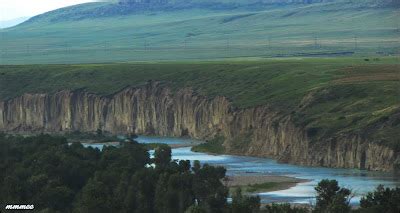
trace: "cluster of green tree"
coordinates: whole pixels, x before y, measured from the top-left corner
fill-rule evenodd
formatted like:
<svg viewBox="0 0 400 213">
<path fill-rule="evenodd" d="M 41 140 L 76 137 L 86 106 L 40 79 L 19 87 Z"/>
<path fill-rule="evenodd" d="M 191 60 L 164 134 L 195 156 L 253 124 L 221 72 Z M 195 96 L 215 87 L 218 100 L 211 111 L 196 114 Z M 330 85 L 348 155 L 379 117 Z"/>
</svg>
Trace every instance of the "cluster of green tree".
<svg viewBox="0 0 400 213">
<path fill-rule="evenodd" d="M 205 143 L 200 144 L 192 147 L 191 150 L 192 151 L 197 152 L 201 152 L 219 154 L 223 154 L 225 151 L 225 149 L 223 145 L 225 138 L 222 136 L 218 136 L 213 139 L 210 140 Z"/>
<path fill-rule="evenodd" d="M 231 196 L 232 200 L 228 202 L 229 190 L 222 182 L 226 172 L 225 168 L 212 166 L 195 161 L 192 166 L 190 161 L 175 161 L 171 159 L 171 147 L 164 145 L 157 146 L 154 153 L 154 158 L 151 158 L 145 146 L 135 142 L 125 142 L 120 148 L 112 147 L 106 147 L 101 151 L 89 147 L 85 148 L 79 142 L 68 145 L 66 137 L 43 135 L 29 137 L 13 136 L 0 134 L 0 204 L 35 204 L 35 211 L 42 212 L 91 212 L 100 213 L 104 212 L 179 213 L 251 213 L 255 212 L 284 213 L 296 213 L 313 212 L 317 213 L 382 212 L 394 213 L 400 212 L 400 188 L 391 189 L 381 186 L 361 199 L 360 208 L 352 210 L 350 205 L 351 193 L 349 189 L 339 187 L 338 182 L 334 180 L 322 180 L 315 189 L 317 193 L 316 204 L 314 208 L 304 208 L 294 207 L 287 204 L 273 204 L 260 209 L 260 197 L 247 196 L 243 195 L 239 187 Z"/>
<path fill-rule="evenodd" d="M 79 143 L 68 144 L 66 138 L 57 136 L 43 135 L 29 137 L 11 136 L 0 133 L 0 192 L 0 203 L 9 204 L 29 203 L 35 205 L 35 211 L 44 212 L 93 212 L 98 213 L 107 212 L 167 212 L 175 213 L 184 212 L 240 212 L 236 208 L 249 212 L 258 210 L 260 206 L 260 200 L 256 197 L 247 197 L 238 192 L 233 198 L 233 202 L 228 204 L 228 189 L 221 181 L 225 176 L 226 169 L 222 167 L 215 167 L 195 161 L 192 166 L 190 161 L 171 161 L 171 148 L 167 146 L 159 146 L 155 151 L 154 158 L 150 158 L 148 151 L 144 145 L 134 142 L 124 143 L 120 148 L 112 147 L 106 147 L 101 151 L 90 147 L 86 148 Z"/>
<path fill-rule="evenodd" d="M 352 192 L 348 189 L 340 186 L 336 180 L 328 180 L 326 179 L 319 182 L 315 189 L 317 194 L 315 206 L 310 206 L 309 208 L 293 207 L 288 204 L 273 204 L 266 207 L 265 212 L 272 213 L 384 213 L 396 213 L 400 212 L 400 188 L 385 188 L 381 185 L 374 191 L 361 198 L 360 204 L 359 208 L 351 208 L 350 201 L 352 198 Z"/>
<path fill-rule="evenodd" d="M 78 131 L 68 132 L 62 135 L 62 136 L 66 137 L 69 141 L 73 142 L 86 141 L 107 142 L 120 141 L 121 139 L 114 135 L 112 135 L 108 133 L 103 132 L 101 129 L 97 129 L 95 133 L 88 132 L 84 132 Z"/>
</svg>

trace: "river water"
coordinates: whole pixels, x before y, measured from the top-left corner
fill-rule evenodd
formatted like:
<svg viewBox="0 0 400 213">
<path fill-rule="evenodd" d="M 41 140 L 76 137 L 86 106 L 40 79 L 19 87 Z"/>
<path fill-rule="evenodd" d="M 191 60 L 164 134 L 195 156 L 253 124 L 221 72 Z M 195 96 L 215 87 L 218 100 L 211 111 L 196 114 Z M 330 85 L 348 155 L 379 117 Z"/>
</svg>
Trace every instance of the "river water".
<svg viewBox="0 0 400 213">
<path fill-rule="evenodd" d="M 356 196 L 351 201 L 353 205 L 357 205 L 361 196 L 366 194 L 367 192 L 372 191 L 380 184 L 390 187 L 400 186 L 400 178 L 394 174 L 381 172 L 372 172 L 353 169 L 338 169 L 330 168 L 310 167 L 279 163 L 273 159 L 227 155 L 212 155 L 204 153 L 191 152 L 191 147 L 172 148 L 172 158 L 178 160 L 198 160 L 202 163 L 208 163 L 212 165 L 219 165 L 224 166 L 227 170 L 227 175 L 280 175 L 310 180 L 308 182 L 300 183 L 293 187 L 285 190 L 261 193 L 258 193 L 261 199 L 262 203 L 278 202 L 301 203 L 314 203 L 315 192 L 314 188 L 319 181 L 323 179 L 336 179 L 341 186 L 351 189 Z M 188 139 L 161 137 L 153 137 L 141 136 L 136 139 L 139 143 L 159 143 L 185 145 L 191 146 L 199 143 L 199 141 Z"/>
</svg>

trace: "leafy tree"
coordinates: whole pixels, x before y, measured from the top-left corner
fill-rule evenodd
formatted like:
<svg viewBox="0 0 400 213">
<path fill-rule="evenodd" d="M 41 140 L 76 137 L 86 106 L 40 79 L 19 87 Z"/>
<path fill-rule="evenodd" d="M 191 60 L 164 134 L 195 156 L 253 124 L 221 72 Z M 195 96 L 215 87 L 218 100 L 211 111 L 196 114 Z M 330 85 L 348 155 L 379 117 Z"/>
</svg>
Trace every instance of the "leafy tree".
<svg viewBox="0 0 400 213">
<path fill-rule="evenodd" d="M 320 181 L 315 189 L 317 193 L 316 202 L 315 212 L 332 213 L 345 213 L 350 211 L 350 204 L 349 206 L 351 191 L 348 189 L 339 187 L 337 180 L 329 180 L 325 179 Z"/>
<path fill-rule="evenodd" d="M 164 174 L 160 174 L 156 185 L 155 196 L 155 204 L 156 212 L 161 212 L 165 209 L 166 209 L 168 204 L 167 203 L 168 184 L 169 174 L 167 173 L 162 173 Z"/>
<path fill-rule="evenodd" d="M 103 134 L 103 132 L 99 127 L 96 131 L 97 136 L 102 136 Z"/>
<path fill-rule="evenodd" d="M 156 178 L 157 178 L 153 170 L 149 170 L 143 169 L 134 174 L 132 177 L 130 185 L 134 186 L 136 207 L 133 211 L 139 213 L 144 212 L 154 212 L 155 196 L 155 186 L 157 181 Z"/>
<path fill-rule="evenodd" d="M 226 169 L 222 167 L 215 167 L 205 164 L 200 168 L 198 168 L 198 163 L 193 169 L 195 172 L 193 188 L 195 196 L 199 205 L 205 208 L 209 212 L 222 212 L 227 207 L 226 200 L 228 196 L 228 189 L 222 184 L 221 180 L 225 177 Z"/>
<path fill-rule="evenodd" d="M 100 182 L 95 179 L 90 179 L 89 181 L 82 190 L 82 194 L 78 201 L 77 206 L 76 204 L 75 210 L 76 212 L 97 213 L 107 213 L 112 211 L 111 206 L 111 194 L 107 189 L 106 185 L 104 183 Z"/>
<path fill-rule="evenodd" d="M 360 205 L 360 212 L 380 213 L 384 212 L 389 213 L 396 213 L 400 212 L 400 188 L 398 187 L 392 189 L 390 188 L 385 188 L 384 186 L 380 185 L 376 188 L 376 190 L 372 192 L 369 192 L 366 196 L 361 198 Z"/>
<path fill-rule="evenodd" d="M 182 213 L 190 206 L 194 203 L 194 194 L 192 190 L 192 174 L 186 173 L 183 174 L 177 173 L 170 175 L 168 182 L 168 192 L 167 197 L 169 201 L 168 206 L 171 211 L 171 212 Z"/>
<path fill-rule="evenodd" d="M 41 198 L 42 202 L 44 201 L 45 206 L 46 206 L 53 210 L 60 211 L 64 211 L 69 210 L 70 206 L 69 207 L 70 204 L 73 200 L 75 195 L 74 194 L 73 190 L 64 185 L 60 185 L 62 186 L 52 187 L 47 187 L 43 190 L 41 194 L 43 195 Z"/>
<path fill-rule="evenodd" d="M 206 209 L 203 207 L 199 206 L 195 204 L 191 206 L 184 212 L 187 213 L 207 213 Z"/>
<path fill-rule="evenodd" d="M 192 171 L 197 174 L 201 168 L 201 166 L 200 161 L 196 160 L 194 160 L 193 163 Z"/>
<path fill-rule="evenodd" d="M 170 164 L 171 160 L 171 149 L 169 146 L 165 145 L 161 145 L 156 148 L 154 154 L 154 162 L 156 166 L 156 168 L 163 169 L 164 169 Z"/>
<path fill-rule="evenodd" d="M 265 208 L 265 212 L 268 213 L 306 213 L 310 212 L 308 209 L 299 207 L 293 207 L 289 204 L 285 203 L 287 204 L 275 204 L 267 205 Z"/>
<path fill-rule="evenodd" d="M 259 212 L 260 208 L 260 198 L 257 196 L 244 196 L 243 197 L 241 188 L 237 188 L 232 197 L 232 201 L 231 210 L 232 213 L 254 213 Z"/>
</svg>

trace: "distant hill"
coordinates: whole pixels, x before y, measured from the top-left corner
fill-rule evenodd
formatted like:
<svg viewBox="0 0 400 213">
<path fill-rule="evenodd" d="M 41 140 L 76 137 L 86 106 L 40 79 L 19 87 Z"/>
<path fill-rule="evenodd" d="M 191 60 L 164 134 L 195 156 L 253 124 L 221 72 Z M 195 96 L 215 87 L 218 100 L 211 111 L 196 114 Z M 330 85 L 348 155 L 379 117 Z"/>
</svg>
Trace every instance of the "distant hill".
<svg viewBox="0 0 400 213">
<path fill-rule="evenodd" d="M 232 4 L 239 4 L 243 5 L 248 4 L 290 4 L 298 3 L 305 4 L 315 3 L 328 2 L 336 1 L 334 0 L 119 0 L 121 1 L 117 1 L 121 4 L 130 4 L 132 5 L 137 4 L 135 5 L 142 4 L 151 4 L 155 5 L 168 4 L 200 4 L 207 3 L 207 4 L 211 3 Z"/>
<path fill-rule="evenodd" d="M 234 10 L 252 10 L 259 11 L 267 9 L 272 6 L 288 6 L 290 5 L 301 6 L 313 4 L 328 3 L 335 3 L 344 4 L 351 8 L 362 8 L 385 7 L 394 7 L 396 0 L 121 0 L 117 1 L 110 1 L 90 3 L 73 6 L 60 9 L 37 16 L 31 19 L 29 23 L 42 20 L 47 19 L 53 22 L 72 20 L 80 20 L 88 18 L 99 18 L 126 15 L 131 15 L 141 13 L 148 11 L 174 11 L 196 9 L 203 9 L 215 11 Z"/>
<path fill-rule="evenodd" d="M 98 18 L 109 17 L 142 13 L 148 11 L 175 11 L 197 9 L 204 9 L 214 11 L 235 10 L 262 10 L 266 8 L 266 6 L 277 5 L 294 5 L 309 4 L 325 2 L 332 2 L 336 0 L 247 0 L 249 1 L 243 0 L 121 0 L 119 1 L 101 2 L 84 4 L 60 9 L 37 16 L 31 19 L 29 23 L 46 20 L 53 22 L 72 20 L 79 20 L 91 18 Z"/>
<path fill-rule="evenodd" d="M 12 27 L 21 23 L 24 22 L 30 18 L 28 17 L 18 17 L 13 19 L 0 21 L 0 28 L 5 28 Z"/>
<path fill-rule="evenodd" d="M 0 40 L 1 64 L 42 63 L 77 63 L 167 60 L 204 60 L 220 58 L 307 56 L 370 55 L 391 55 L 398 54 L 399 42 L 398 6 L 394 0 L 367 0 L 363 1 L 349 0 L 222 0 L 215 1 L 207 0 L 178 0 L 174 1 L 154 0 L 139 1 L 105 2 L 87 3 L 63 8 L 36 16 L 15 27 L 0 30 L 2 36 Z"/>
</svg>

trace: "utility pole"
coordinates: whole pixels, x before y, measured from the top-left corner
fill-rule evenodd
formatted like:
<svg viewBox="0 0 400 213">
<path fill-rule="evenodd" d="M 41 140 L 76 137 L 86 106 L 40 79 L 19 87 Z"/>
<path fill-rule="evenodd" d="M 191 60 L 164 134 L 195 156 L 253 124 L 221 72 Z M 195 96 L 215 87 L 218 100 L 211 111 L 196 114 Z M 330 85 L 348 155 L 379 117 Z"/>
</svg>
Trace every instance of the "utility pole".
<svg viewBox="0 0 400 213">
<path fill-rule="evenodd" d="M 7 53 L 6 48 L 2 47 L 0 50 L 1 50 L 1 55 L 0 59 L 3 59 L 1 58 L 5 56 L 6 54 L 7 56 Z M 4 34 L 4 32 L 1 32 L 0 34 L 0 38 L 2 41 Z"/>
<path fill-rule="evenodd" d="M 7 53 L 6 48 L 1 48 L 0 51 L 1 49 L 0 54 L 1 52 L 1 57 L 5 57 L 3 56 L 7 55 Z"/>
<path fill-rule="evenodd" d="M 226 48 L 228 52 L 230 48 L 230 40 L 228 36 L 226 42 Z"/>
<path fill-rule="evenodd" d="M 269 53 L 271 49 L 271 40 L 269 36 L 266 43 L 266 55 L 268 51 Z"/>
<path fill-rule="evenodd" d="M 270 49 L 271 47 L 271 38 L 269 36 L 268 41 L 268 45 Z"/>
<path fill-rule="evenodd" d="M 354 36 L 354 49 L 357 50 L 358 48 L 358 44 L 357 41 L 358 43 L 357 38 L 358 40 L 357 36 Z"/>
<path fill-rule="evenodd" d="M 317 36 L 314 36 L 314 46 L 316 50 L 318 46 L 318 40 Z"/>
</svg>

